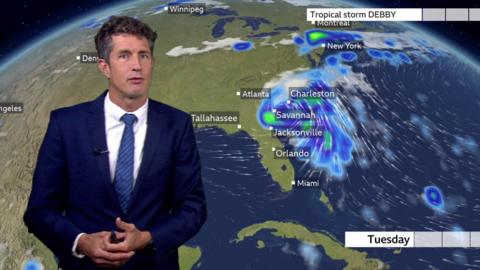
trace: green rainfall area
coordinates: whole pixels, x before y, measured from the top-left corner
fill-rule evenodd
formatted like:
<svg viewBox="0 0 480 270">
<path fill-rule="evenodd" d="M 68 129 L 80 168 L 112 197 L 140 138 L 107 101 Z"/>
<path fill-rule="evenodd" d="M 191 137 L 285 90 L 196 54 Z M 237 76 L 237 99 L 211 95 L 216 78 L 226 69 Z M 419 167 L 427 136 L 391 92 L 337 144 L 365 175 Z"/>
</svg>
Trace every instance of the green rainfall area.
<svg viewBox="0 0 480 270">
<path fill-rule="evenodd" d="M 326 150 L 330 150 L 332 147 L 332 135 L 329 131 L 325 130 L 323 134 L 324 140 L 324 149 Z"/>
<path fill-rule="evenodd" d="M 276 122 L 276 118 L 274 113 L 272 112 L 266 111 L 268 112 L 265 112 L 263 116 L 265 123 L 270 124 L 268 125 L 272 125 Z"/>
<path fill-rule="evenodd" d="M 310 31 L 312 32 L 308 32 L 307 35 L 308 41 L 309 39 L 312 43 L 316 43 L 315 42 L 325 38 L 328 37 L 328 34 L 321 31 Z"/>
</svg>

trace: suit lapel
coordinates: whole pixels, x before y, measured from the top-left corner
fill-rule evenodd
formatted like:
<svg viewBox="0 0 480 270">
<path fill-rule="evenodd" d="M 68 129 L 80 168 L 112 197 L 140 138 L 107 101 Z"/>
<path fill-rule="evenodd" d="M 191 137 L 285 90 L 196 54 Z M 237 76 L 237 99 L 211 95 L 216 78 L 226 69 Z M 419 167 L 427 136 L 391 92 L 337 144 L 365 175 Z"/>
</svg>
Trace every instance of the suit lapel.
<svg viewBox="0 0 480 270">
<path fill-rule="evenodd" d="M 164 119 L 162 114 L 157 111 L 157 107 L 155 107 L 156 104 L 149 99 L 148 115 L 147 122 L 147 129 L 146 136 L 143 149 L 143 154 L 142 161 L 140 166 L 139 171 L 129 204 L 128 211 L 132 205 L 138 195 L 139 190 L 147 175 L 149 169 L 153 160 L 155 154 L 158 147 L 159 141 L 162 141 L 161 134 L 165 134 L 166 128 L 167 119 Z"/>
<path fill-rule="evenodd" d="M 104 102 L 106 91 L 95 100 L 94 100 L 90 108 L 90 115 L 88 119 L 88 131 L 90 136 L 90 140 L 92 152 L 96 161 L 99 172 L 100 180 L 106 186 L 106 190 L 108 190 L 108 194 L 121 213 L 121 210 L 111 179 L 109 167 L 109 157 L 108 153 L 102 153 L 102 150 L 107 150 L 108 148 L 106 138 L 105 125 Z"/>
</svg>

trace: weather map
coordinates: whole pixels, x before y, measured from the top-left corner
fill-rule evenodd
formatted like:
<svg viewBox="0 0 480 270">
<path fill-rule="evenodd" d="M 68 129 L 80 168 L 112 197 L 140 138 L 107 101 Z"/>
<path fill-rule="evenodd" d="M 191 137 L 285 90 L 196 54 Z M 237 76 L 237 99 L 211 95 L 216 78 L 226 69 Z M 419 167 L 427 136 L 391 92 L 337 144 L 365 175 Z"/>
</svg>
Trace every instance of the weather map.
<svg viewBox="0 0 480 270">
<path fill-rule="evenodd" d="M 48 249 L 27 232 L 21 217 L 25 209 L 37 153 L 46 128 L 50 110 L 96 98 L 104 88 L 105 82 L 97 70 L 93 37 L 100 26 L 112 15 L 127 15 L 141 19 L 153 27 L 159 35 L 154 52 L 155 64 L 150 97 L 191 113 L 202 162 L 202 173 L 209 211 L 207 223 L 197 235 L 179 249 L 180 269 L 480 269 L 478 246 L 461 246 L 414 248 L 398 243 L 400 247 L 374 248 L 351 247 L 346 245 L 345 232 L 365 231 L 396 232 L 430 232 L 467 233 L 472 240 L 474 231 L 480 231 L 480 148 L 480 124 L 478 113 L 480 106 L 480 66 L 475 59 L 451 46 L 448 40 L 425 30 L 412 23 L 373 21 L 354 21 L 346 23 L 316 25 L 306 20 L 306 8 L 354 8 L 359 4 L 345 2 L 286 0 L 232 1 L 228 0 L 182 1 L 145 1 L 119 4 L 81 18 L 48 35 L 0 67 L 0 99 L 13 105 L 1 109 L 13 111 L 18 102 L 22 103 L 22 113 L 3 113 L 0 117 L 0 141 L 3 152 L 12 154 L 0 156 L 0 212 L 2 216 L 0 231 L 0 269 L 56 269 L 55 259 Z M 171 8 L 192 5 L 180 12 Z M 390 242 L 404 238 L 384 238 Z"/>
</svg>

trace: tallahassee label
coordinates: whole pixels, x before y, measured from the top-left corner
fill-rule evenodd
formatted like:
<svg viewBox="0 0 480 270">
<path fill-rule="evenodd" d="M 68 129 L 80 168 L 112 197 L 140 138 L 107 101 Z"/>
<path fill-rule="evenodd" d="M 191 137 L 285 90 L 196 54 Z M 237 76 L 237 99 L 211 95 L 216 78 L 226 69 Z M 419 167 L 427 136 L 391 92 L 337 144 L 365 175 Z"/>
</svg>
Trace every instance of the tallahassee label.
<svg viewBox="0 0 480 270">
<path fill-rule="evenodd" d="M 189 112 L 192 117 L 192 119 L 193 123 L 202 124 L 238 124 L 239 122 L 239 112 L 230 111 L 226 112 L 220 112 L 216 111 L 214 112 L 210 112 L 204 111 L 206 112 Z"/>
</svg>

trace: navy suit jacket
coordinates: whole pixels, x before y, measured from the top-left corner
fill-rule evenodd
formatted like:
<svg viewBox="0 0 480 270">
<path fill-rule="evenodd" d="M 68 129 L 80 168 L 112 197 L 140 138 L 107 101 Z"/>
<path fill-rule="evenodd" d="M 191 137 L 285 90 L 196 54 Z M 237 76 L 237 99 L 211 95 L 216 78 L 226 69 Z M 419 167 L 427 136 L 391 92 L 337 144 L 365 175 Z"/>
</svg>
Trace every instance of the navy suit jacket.
<svg viewBox="0 0 480 270">
<path fill-rule="evenodd" d="M 29 231 L 42 241 L 57 256 L 61 269 L 97 269 L 93 262 L 87 257 L 80 259 L 73 256 L 71 250 L 76 236 L 81 232 L 90 233 L 115 230 L 115 218 L 120 217 L 125 221 L 136 225 L 138 229 L 150 231 L 153 237 L 153 245 L 135 254 L 121 269 L 178 269 L 178 259 L 177 248 L 197 233 L 206 219 L 206 202 L 202 185 L 200 161 L 190 116 L 184 112 L 150 99 L 148 108 L 147 131 L 141 164 L 127 212 L 123 214 L 110 177 L 108 154 L 103 151 L 107 149 L 104 110 L 105 91 L 101 96 L 92 101 L 52 111 L 47 131 L 39 151 L 37 163 L 32 182 L 32 189 L 24 219 Z"/>
</svg>

